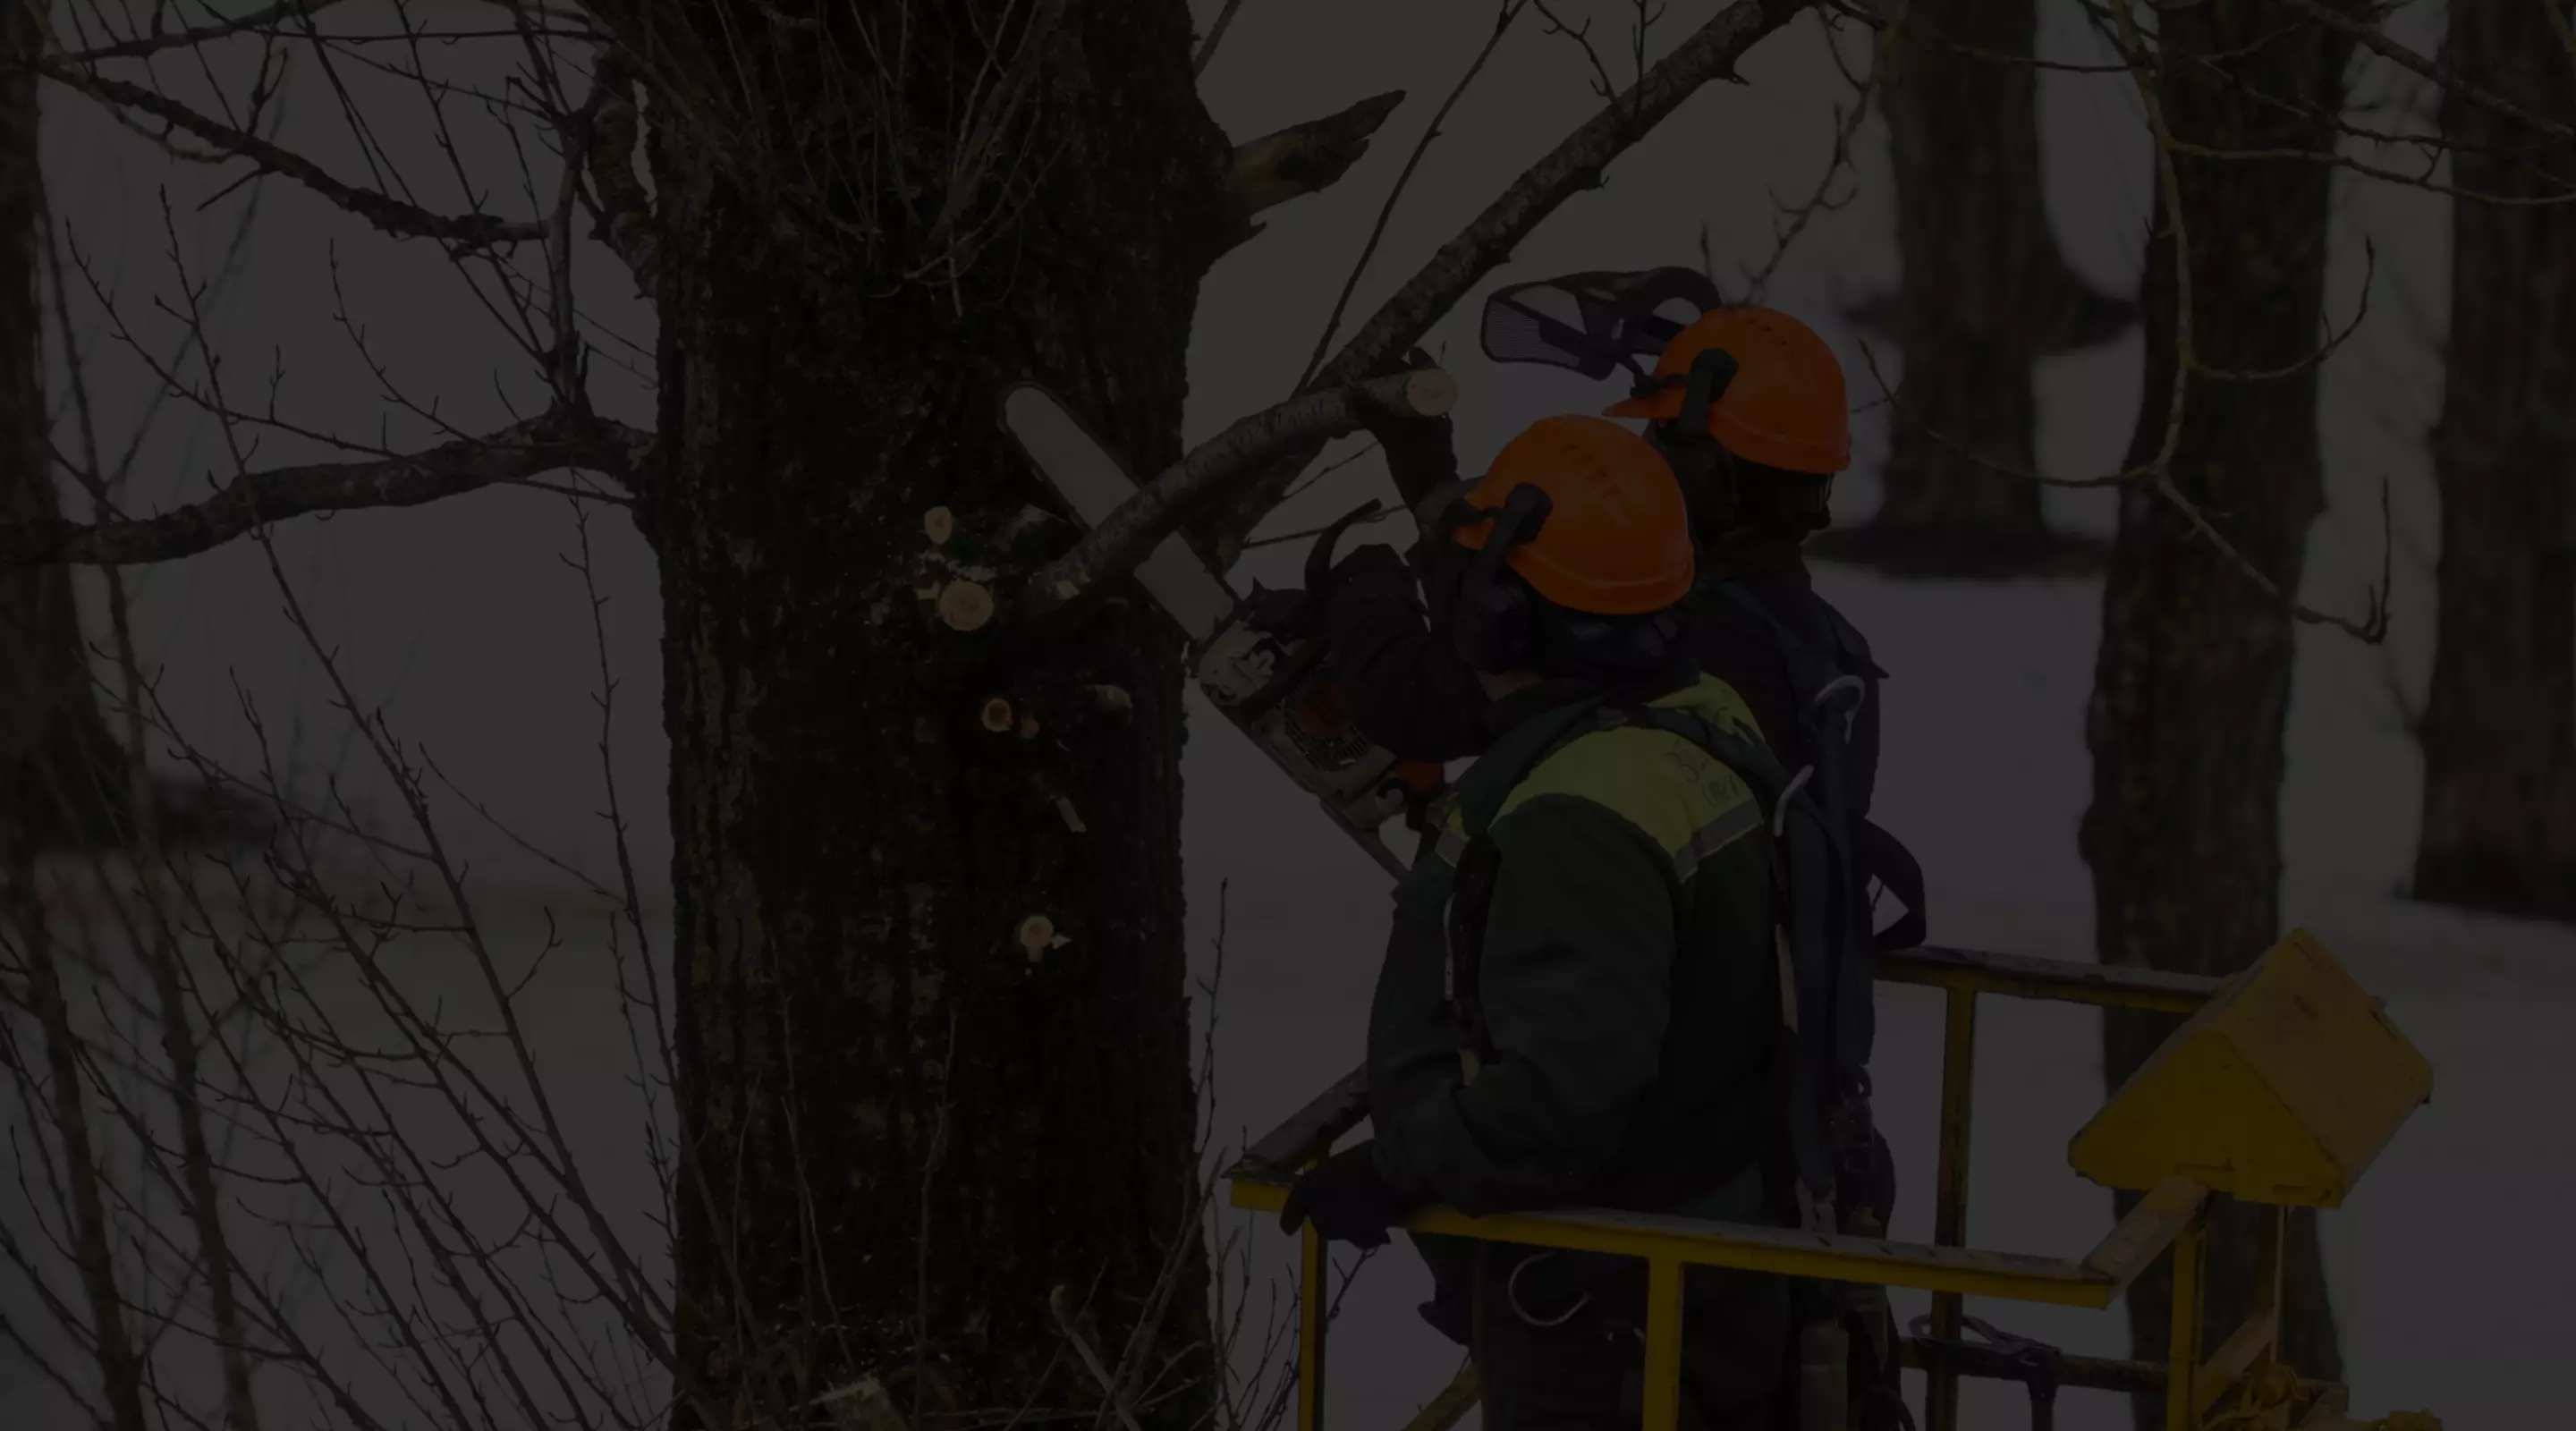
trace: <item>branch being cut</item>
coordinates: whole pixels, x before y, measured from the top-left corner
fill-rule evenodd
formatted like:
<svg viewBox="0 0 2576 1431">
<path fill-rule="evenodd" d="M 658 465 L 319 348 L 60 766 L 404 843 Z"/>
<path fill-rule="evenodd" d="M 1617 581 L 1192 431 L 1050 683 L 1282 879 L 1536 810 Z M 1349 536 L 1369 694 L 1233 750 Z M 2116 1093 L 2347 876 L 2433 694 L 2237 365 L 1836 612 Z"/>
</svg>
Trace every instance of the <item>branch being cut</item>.
<svg viewBox="0 0 2576 1431">
<path fill-rule="evenodd" d="M 261 171 L 288 177 L 389 235 L 405 238 L 434 238 L 468 251 L 543 239 L 544 225 L 537 221 L 512 221 L 488 214 L 440 215 L 374 190 L 357 187 L 336 179 L 314 162 L 258 136 L 218 122 L 154 90 L 57 61 L 40 64 L 42 75 L 108 105 L 148 115 L 187 133 L 229 155 L 249 160 Z"/>
<path fill-rule="evenodd" d="M 90 524 L 54 519 L 0 528 L 0 565 L 73 564 L 116 566 L 148 564 L 199 554 L 274 521 L 294 516 L 371 508 L 416 506 L 497 484 L 527 481 L 549 471 L 583 468 L 632 487 L 647 461 L 652 435 L 604 420 L 554 411 L 483 437 L 460 439 L 414 454 L 351 462 L 309 464 L 240 475 L 207 499 L 150 517 Z"/>
<path fill-rule="evenodd" d="M 1364 99 L 1336 114 L 1283 129 L 1238 146 L 1233 154 L 1230 184 L 1246 218 L 1294 198 L 1320 191 L 1338 180 L 1366 152 L 1374 135 L 1406 95 L 1400 89 Z"/>
<path fill-rule="evenodd" d="M 1202 504 L 1281 452 L 1302 446 L 1316 446 L 1364 427 L 1377 415 L 1435 418 L 1446 414 L 1455 402 L 1456 384 L 1445 372 L 1429 368 L 1310 392 L 1240 420 L 1146 484 L 1089 532 L 1069 551 L 1040 570 L 1030 582 L 1023 614 L 1035 618 L 1061 610 L 1088 591 L 1128 574 Z"/>
<path fill-rule="evenodd" d="M 1735 78 L 1734 65 L 1748 50 L 1814 4 L 1816 0 L 1735 0 L 1525 172 L 1377 311 L 1306 386 L 1310 392 L 1343 386 L 1379 371 L 1413 345 L 1570 196 L 1600 185 L 1605 168 L 1709 81 Z M 1300 443 L 1274 462 L 1210 495 L 1225 499 L 1208 522 L 1220 559 L 1230 563 L 1245 536 L 1320 450 L 1321 440 Z"/>
</svg>

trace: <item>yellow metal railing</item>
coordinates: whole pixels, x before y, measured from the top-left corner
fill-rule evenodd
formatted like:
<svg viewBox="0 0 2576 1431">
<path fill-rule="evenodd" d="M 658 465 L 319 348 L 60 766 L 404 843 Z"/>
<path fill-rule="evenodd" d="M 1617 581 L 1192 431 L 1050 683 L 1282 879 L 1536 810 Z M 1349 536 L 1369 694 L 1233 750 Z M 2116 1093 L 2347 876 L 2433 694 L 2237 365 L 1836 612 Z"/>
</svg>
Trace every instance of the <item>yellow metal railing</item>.
<svg viewBox="0 0 2576 1431">
<path fill-rule="evenodd" d="M 2289 1206 L 2332 1206 L 2429 1087 L 2430 1071 L 2314 942 L 2299 933 L 2232 981 L 1929 947 L 1882 958 L 1880 979 L 1946 991 L 1934 1242 L 1922 1244 L 1607 1210 L 1557 1211 L 1478 1217 L 1431 1207 L 1408 1220 L 1410 1231 L 1638 1257 L 1648 1264 L 1644 1431 L 1674 1431 L 1678 1421 L 1683 1268 L 1703 1266 L 1932 1291 L 1930 1337 L 1905 1339 L 1906 1363 L 1928 1372 L 1926 1431 L 1956 1431 L 1961 1376 L 2021 1379 L 2029 1370 L 1960 1341 L 1963 1297 L 1974 1296 L 2105 1309 L 2163 1254 L 2175 1257 L 2170 1359 L 2166 1364 L 2066 1356 L 2052 1367 L 2053 1385 L 2165 1394 L 2168 1431 L 2201 1431 L 2224 1399 L 2223 1423 L 2247 1431 L 2342 1427 L 2343 1387 L 2301 1380 L 2277 1362 L 2280 1233 Z M 2133 1210 L 2081 1259 L 2059 1259 L 1972 1249 L 1965 1244 L 1976 999 L 1988 994 L 2192 1016 L 2074 1143 L 2076 1167 L 2097 1181 L 2142 1193 Z M 2271 1207 L 2270 1264 L 2259 1277 L 2252 1315 L 2206 1364 L 2200 1360 L 2205 1214 L 2212 1188 Z M 1235 1207 L 1275 1212 L 1290 1182 L 1365 1118 L 1365 1074 L 1350 1073 L 1249 1150 L 1229 1174 Z M 1325 1247 L 1310 1225 L 1301 1242 L 1298 1431 L 1322 1431 Z M 1408 1430 L 1445 1431 L 1476 1399 L 1471 1367 Z M 2161 1162 L 2153 1182 L 2121 1181 L 2133 1166 Z M 2336 1080 L 2350 1074 L 2380 1096 L 2356 1098 Z M 2281 1140 L 2290 1156 L 2270 1158 L 2261 1138 Z"/>
</svg>

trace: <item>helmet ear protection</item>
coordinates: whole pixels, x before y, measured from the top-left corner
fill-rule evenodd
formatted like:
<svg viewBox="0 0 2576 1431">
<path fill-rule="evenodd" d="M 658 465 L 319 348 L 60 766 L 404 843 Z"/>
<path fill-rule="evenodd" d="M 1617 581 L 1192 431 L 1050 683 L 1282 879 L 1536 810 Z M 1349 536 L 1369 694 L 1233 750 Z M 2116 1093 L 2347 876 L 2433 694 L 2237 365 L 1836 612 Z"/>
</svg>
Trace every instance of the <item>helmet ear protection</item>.
<svg viewBox="0 0 2576 1431">
<path fill-rule="evenodd" d="M 1686 376 L 1681 410 L 1674 418 L 1649 430 L 1680 479 L 1698 531 L 1718 531 L 1734 522 L 1741 496 L 1733 457 L 1708 431 L 1709 414 L 1741 369 L 1736 358 L 1722 349 L 1712 348 L 1695 355 Z M 1640 384 L 1640 397 L 1657 389 Z"/>
<path fill-rule="evenodd" d="M 1484 545 L 1469 566 L 1452 606 L 1451 627 L 1458 654 L 1472 670 L 1488 673 L 1507 672 L 1525 663 L 1530 647 L 1534 614 L 1528 589 L 1507 574 L 1506 563 L 1513 546 L 1536 536 L 1552 505 L 1546 492 L 1531 484 L 1515 487 L 1494 519 Z M 1471 508 L 1460 515 L 1470 522 L 1480 516 Z"/>
</svg>

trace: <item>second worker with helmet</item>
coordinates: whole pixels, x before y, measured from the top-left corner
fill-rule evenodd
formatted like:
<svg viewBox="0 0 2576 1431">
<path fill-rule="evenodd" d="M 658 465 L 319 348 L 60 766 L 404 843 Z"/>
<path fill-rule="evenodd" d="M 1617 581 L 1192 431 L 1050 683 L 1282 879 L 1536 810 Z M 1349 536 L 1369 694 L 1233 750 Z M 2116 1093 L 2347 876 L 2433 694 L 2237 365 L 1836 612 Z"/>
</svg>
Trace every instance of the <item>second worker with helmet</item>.
<svg viewBox="0 0 2576 1431">
<path fill-rule="evenodd" d="M 1772 829 L 1748 773 L 1776 788 L 1780 778 L 1751 713 L 1733 688 L 1695 669 L 1681 644 L 1698 566 L 1681 489 L 1666 459 L 1644 439 L 1602 418 L 1558 417 L 1535 423 L 1497 455 L 1448 537 L 1465 560 L 1446 635 L 1484 692 L 1487 742 L 1403 884 L 1367 1033 L 1372 1140 L 1336 1154 L 1293 1188 L 1282 1221 L 1363 1245 L 1380 1245 L 1415 1207 L 1438 1202 L 1472 1214 L 1596 1205 L 1795 1226 L 1780 1115 L 1795 1065 L 1783 1030 L 1794 976 L 1780 935 Z M 1631 1260 L 1425 1236 L 1416 1239 L 1437 1287 L 1426 1316 L 1474 1352 L 1492 1431 L 1634 1426 L 1642 1409 L 1643 1268 Z M 1797 1425 L 1790 1366 L 1798 1320 L 1793 1284 L 1774 1277 L 1693 1268 L 1685 1284 L 1684 1425 L 1712 1430 Z"/>
</svg>

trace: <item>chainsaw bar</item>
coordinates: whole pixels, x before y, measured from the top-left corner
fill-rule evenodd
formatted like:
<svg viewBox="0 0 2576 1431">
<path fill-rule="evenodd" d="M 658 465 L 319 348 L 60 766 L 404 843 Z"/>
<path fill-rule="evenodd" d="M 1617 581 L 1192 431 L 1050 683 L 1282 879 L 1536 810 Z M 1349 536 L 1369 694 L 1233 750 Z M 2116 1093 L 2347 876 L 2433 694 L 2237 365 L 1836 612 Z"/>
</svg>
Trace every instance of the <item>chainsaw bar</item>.
<svg viewBox="0 0 2576 1431">
<path fill-rule="evenodd" d="M 1241 596 L 1177 533 L 1162 540 L 1133 575 L 1189 642 L 1191 671 L 1209 701 L 1293 780 L 1317 797 L 1333 820 L 1385 869 L 1401 878 L 1408 865 L 1379 833 L 1386 823 L 1408 812 L 1438 789 L 1437 769 L 1399 761 L 1352 726 L 1326 667 L 1324 643 L 1303 603 L 1259 588 Z M 1006 390 L 1001 405 L 1002 428 L 1087 527 L 1103 521 L 1139 489 L 1132 471 L 1053 395 L 1039 384 L 1022 382 Z"/>
</svg>

